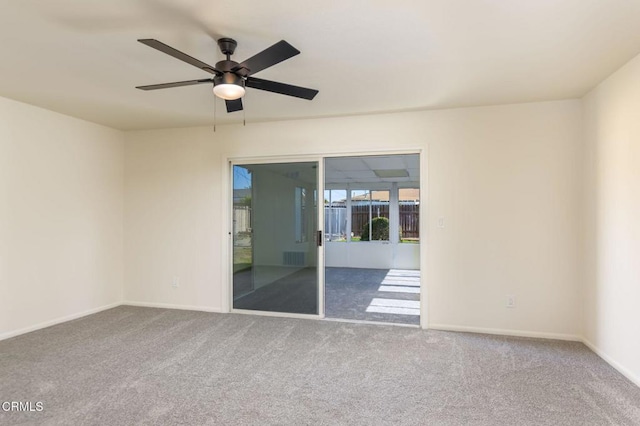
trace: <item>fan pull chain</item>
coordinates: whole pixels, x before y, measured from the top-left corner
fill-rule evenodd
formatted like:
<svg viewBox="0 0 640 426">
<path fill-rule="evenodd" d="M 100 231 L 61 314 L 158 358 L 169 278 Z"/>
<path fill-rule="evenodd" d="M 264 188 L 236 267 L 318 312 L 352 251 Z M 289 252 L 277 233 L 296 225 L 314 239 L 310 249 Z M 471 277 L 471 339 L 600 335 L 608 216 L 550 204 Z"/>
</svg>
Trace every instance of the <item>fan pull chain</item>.
<svg viewBox="0 0 640 426">
<path fill-rule="evenodd" d="M 243 126 L 246 126 L 246 97 L 247 99 L 246 92 L 245 92 L 244 96 L 240 99 L 243 101 L 243 106 L 242 110 L 243 114 Z"/>
<path fill-rule="evenodd" d="M 216 131 L 217 111 L 217 98 L 214 94 L 214 124 L 213 128 L 215 134 Z"/>
</svg>

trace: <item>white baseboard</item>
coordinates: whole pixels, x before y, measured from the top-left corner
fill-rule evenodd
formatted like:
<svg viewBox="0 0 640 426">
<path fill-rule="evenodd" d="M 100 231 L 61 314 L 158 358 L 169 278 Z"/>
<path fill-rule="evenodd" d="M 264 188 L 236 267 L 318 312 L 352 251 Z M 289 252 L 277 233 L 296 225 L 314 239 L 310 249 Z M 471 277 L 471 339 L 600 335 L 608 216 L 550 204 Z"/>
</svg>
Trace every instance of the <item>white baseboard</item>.
<svg viewBox="0 0 640 426">
<path fill-rule="evenodd" d="M 521 337 L 526 337 L 548 339 L 583 342 L 583 338 L 577 335 L 529 331 L 506 329 L 499 329 L 475 327 L 461 326 L 442 324 L 429 324 L 428 329 L 447 331 L 465 332 L 474 333 L 499 335 Z"/>
<path fill-rule="evenodd" d="M 472 327 L 441 324 L 429 324 L 429 329 L 445 331 L 465 332 L 476 333 L 510 336 L 539 338 L 560 340 L 581 342 L 611 366 L 636 385 L 640 387 L 640 377 L 636 375 L 616 361 L 609 355 L 604 352 L 587 339 L 577 335 L 538 332 L 515 330 Z"/>
<path fill-rule="evenodd" d="M 0 341 L 20 335 L 52 326 L 90 315 L 122 305 L 120 302 L 110 304 L 78 313 L 62 317 L 47 321 L 31 326 L 20 329 L 7 332 L 0 334 Z"/>
<path fill-rule="evenodd" d="M 182 305 L 162 303 L 146 302 L 129 301 L 125 301 L 121 303 L 122 305 L 142 307 L 158 308 L 173 309 L 195 311 L 219 313 L 223 312 L 221 308 L 217 308 L 204 306 L 188 305 Z"/>
<path fill-rule="evenodd" d="M 630 370 L 623 366 L 588 340 L 589 339 L 583 338 L 582 341 L 585 345 L 600 357 L 637 386 L 640 387 L 640 377 L 633 374 Z"/>
</svg>

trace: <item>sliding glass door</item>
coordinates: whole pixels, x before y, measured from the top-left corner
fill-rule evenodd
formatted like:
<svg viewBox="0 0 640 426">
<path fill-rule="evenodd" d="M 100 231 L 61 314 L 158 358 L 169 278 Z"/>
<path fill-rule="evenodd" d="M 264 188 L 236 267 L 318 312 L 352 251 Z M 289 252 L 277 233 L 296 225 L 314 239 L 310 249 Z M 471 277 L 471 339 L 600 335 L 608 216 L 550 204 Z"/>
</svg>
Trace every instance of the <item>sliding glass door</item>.
<svg viewBox="0 0 640 426">
<path fill-rule="evenodd" d="M 299 162 L 295 163 L 239 164 L 233 166 L 233 309 L 318 315 L 320 311 L 320 298 L 318 272 L 318 221 L 318 162 Z"/>
</svg>

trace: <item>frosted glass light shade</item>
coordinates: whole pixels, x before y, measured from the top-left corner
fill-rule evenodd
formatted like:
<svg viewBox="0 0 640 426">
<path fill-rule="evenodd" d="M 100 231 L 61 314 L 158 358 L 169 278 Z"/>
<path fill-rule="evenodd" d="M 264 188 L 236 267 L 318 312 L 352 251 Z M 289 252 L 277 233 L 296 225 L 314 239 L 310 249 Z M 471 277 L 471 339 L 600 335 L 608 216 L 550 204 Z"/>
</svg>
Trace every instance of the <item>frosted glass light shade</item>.
<svg viewBox="0 0 640 426">
<path fill-rule="evenodd" d="M 222 83 L 214 86 L 213 91 L 216 96 L 225 100 L 236 100 L 244 96 L 245 92 L 245 88 L 239 85 L 235 84 Z"/>
</svg>

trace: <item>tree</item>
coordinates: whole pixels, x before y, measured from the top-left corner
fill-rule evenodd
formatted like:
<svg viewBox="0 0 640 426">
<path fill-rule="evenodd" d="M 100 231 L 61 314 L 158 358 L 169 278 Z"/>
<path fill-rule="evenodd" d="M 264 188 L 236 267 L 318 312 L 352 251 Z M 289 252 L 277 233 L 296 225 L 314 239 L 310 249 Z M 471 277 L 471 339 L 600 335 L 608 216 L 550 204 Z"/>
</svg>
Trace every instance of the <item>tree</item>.
<svg viewBox="0 0 640 426">
<path fill-rule="evenodd" d="M 372 219 L 371 224 L 372 237 L 371 240 L 385 241 L 389 241 L 389 219 L 384 217 L 377 217 Z M 369 223 L 367 222 L 362 229 L 361 237 L 361 241 L 369 241 Z"/>
</svg>

